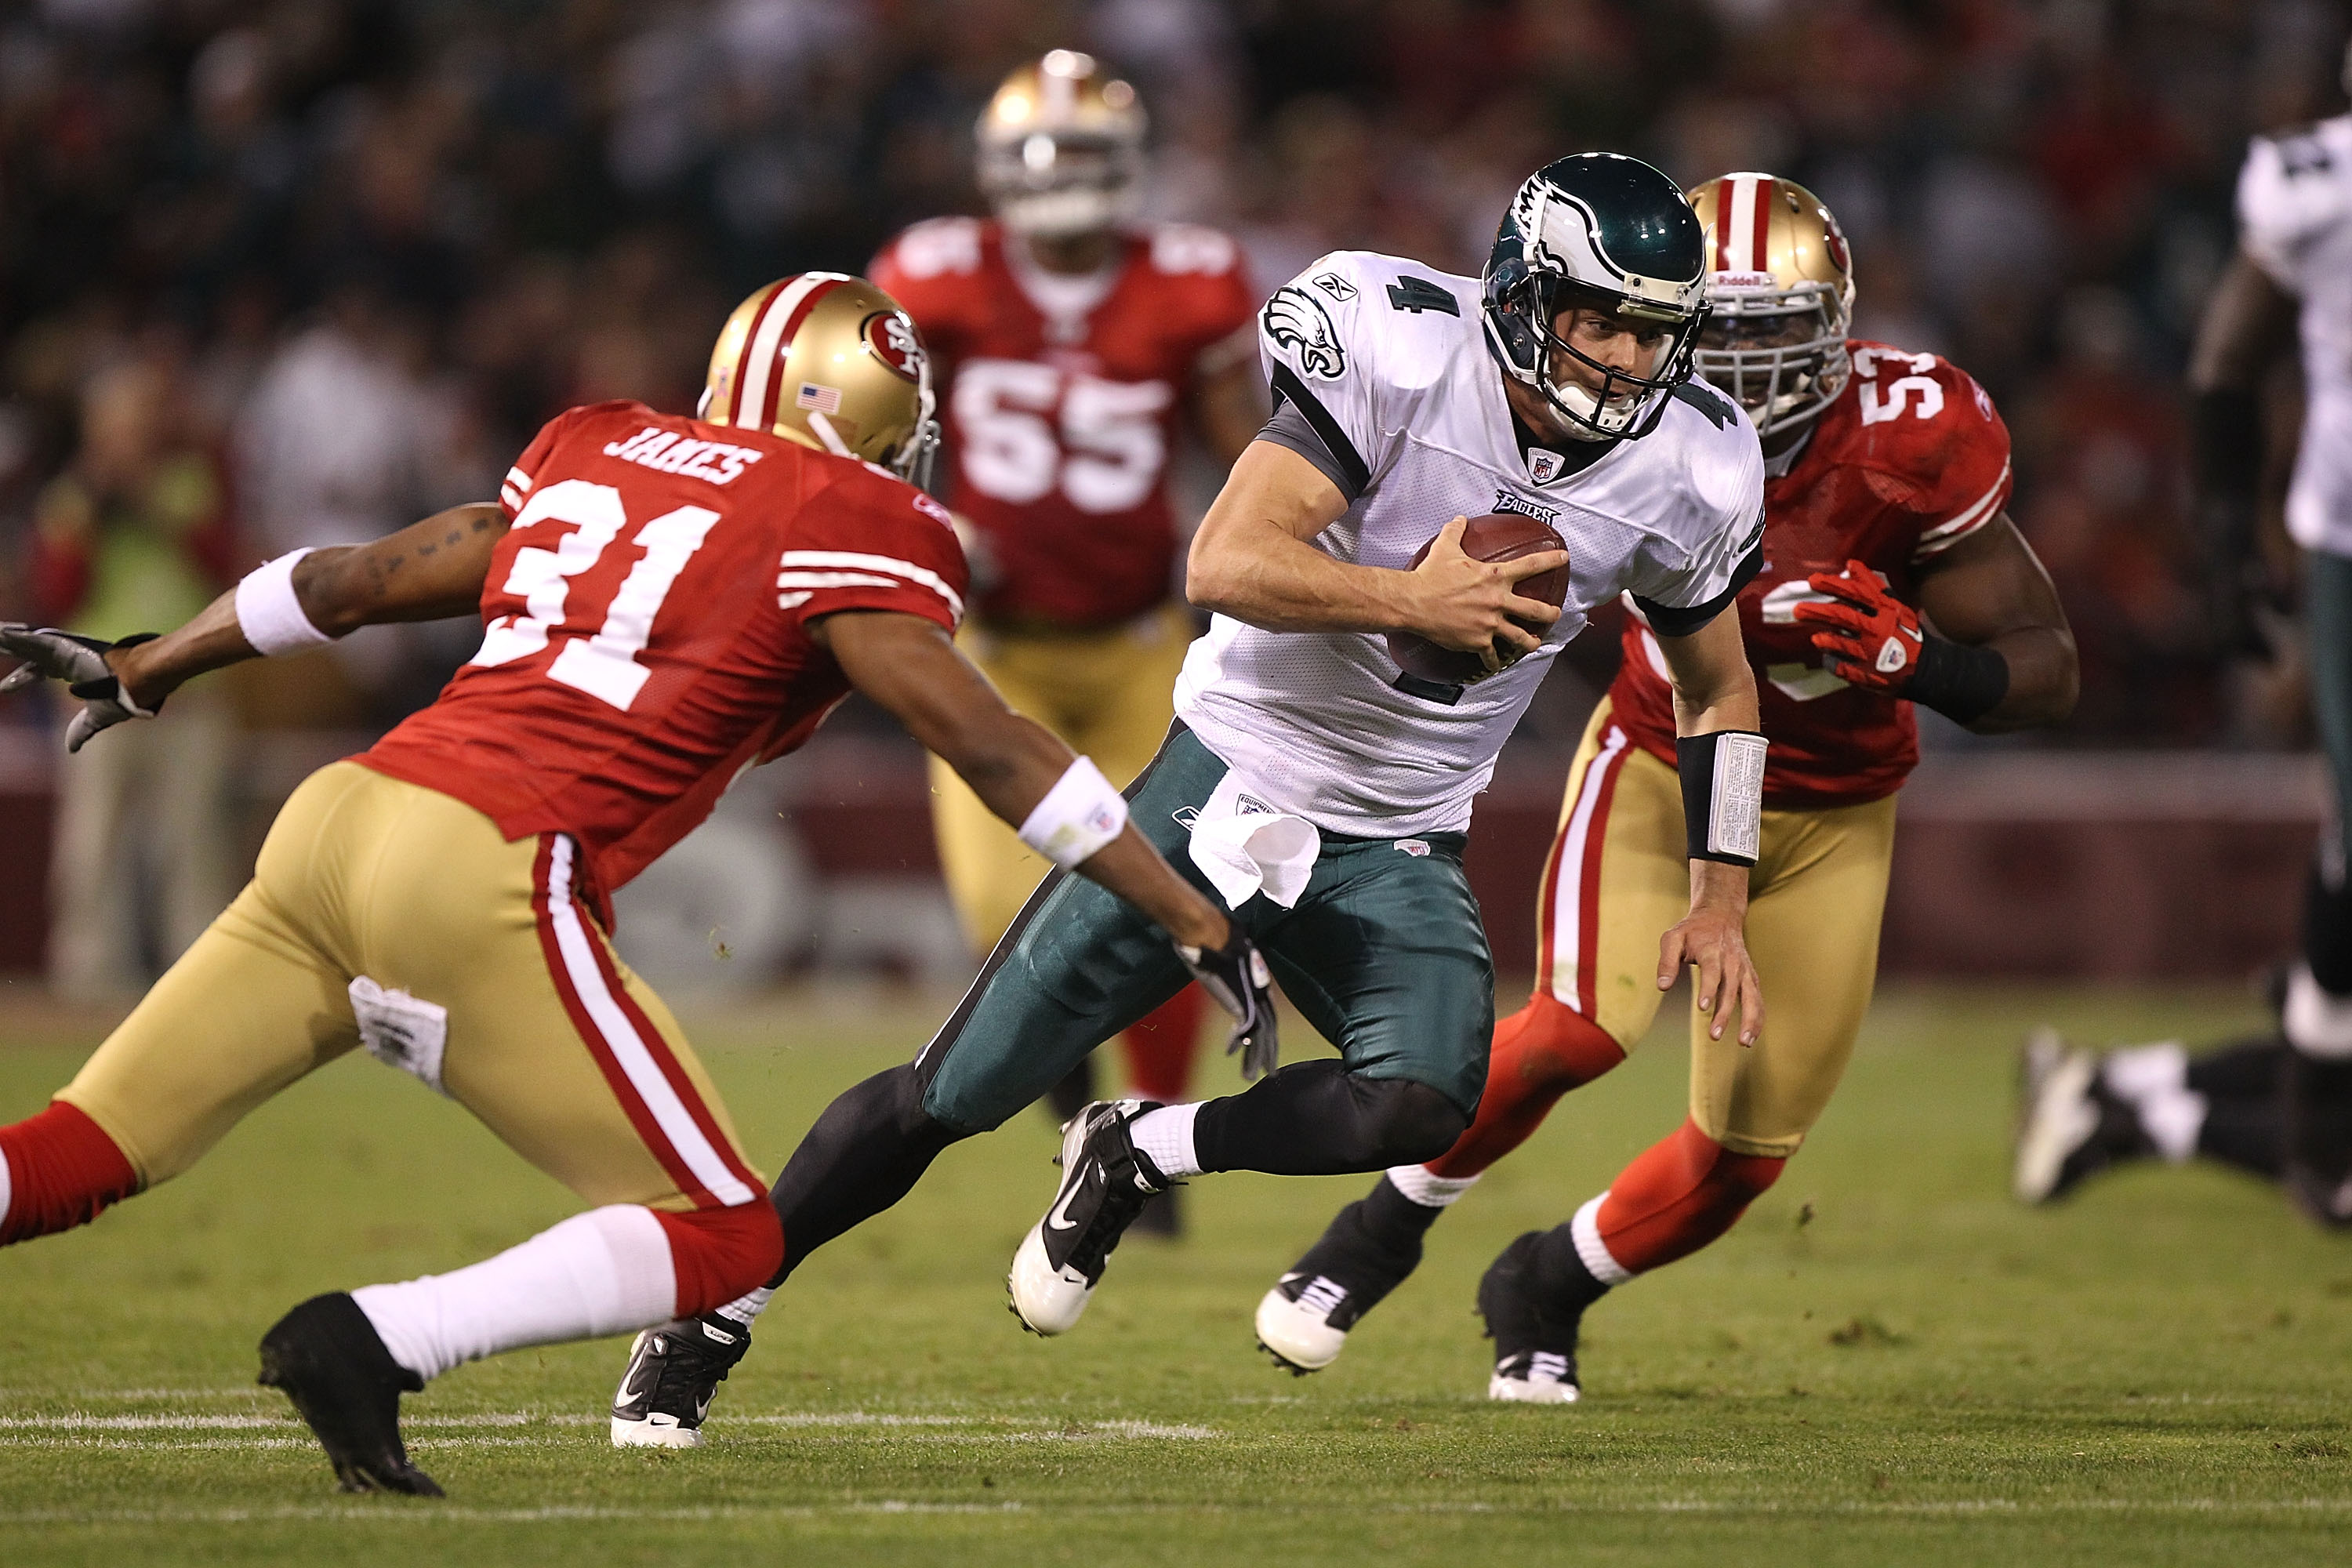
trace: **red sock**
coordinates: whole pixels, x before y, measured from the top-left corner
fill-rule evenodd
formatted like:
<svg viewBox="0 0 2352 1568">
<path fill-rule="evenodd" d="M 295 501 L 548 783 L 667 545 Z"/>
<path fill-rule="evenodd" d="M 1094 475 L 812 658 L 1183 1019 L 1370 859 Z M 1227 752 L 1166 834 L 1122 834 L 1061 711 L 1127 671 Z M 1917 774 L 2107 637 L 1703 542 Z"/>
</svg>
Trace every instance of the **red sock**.
<svg viewBox="0 0 2352 1568">
<path fill-rule="evenodd" d="M 1496 1025 L 1484 1093 L 1474 1122 L 1451 1150 L 1425 1168 L 1443 1178 L 1459 1179 L 1481 1173 L 1531 1136 L 1560 1096 L 1600 1077 L 1624 1060 L 1625 1052 L 1602 1028 L 1552 996 L 1539 992 L 1518 1012 Z"/>
<path fill-rule="evenodd" d="M 677 1294 L 675 1315 L 683 1318 L 730 1302 L 756 1289 L 772 1284 L 782 1268 L 786 1248 L 780 1219 L 774 1206 L 763 1195 L 754 1202 L 682 1213 L 652 1210 L 669 1242 Z"/>
<path fill-rule="evenodd" d="M 1131 1095 L 1166 1104 L 1181 1103 L 1185 1098 L 1197 1049 L 1207 997 L 1195 984 L 1188 986 L 1122 1034 L 1122 1045 Z"/>
<path fill-rule="evenodd" d="M 1635 1158 L 1620 1174 L 1601 1202 L 1595 1219 L 1599 1236 L 1609 1255 L 1629 1274 L 1642 1273 L 1695 1252 L 1727 1232 L 1754 1199 L 1774 1184 L 1786 1159 L 1729 1152 L 1686 1120 L 1675 1131 Z"/>
<path fill-rule="evenodd" d="M 58 1232 L 89 1222 L 107 1207 L 139 1190 L 139 1177 L 123 1153 L 87 1114 L 66 1101 L 53 1101 L 47 1109 L 24 1121 L 0 1129 L 0 1158 L 5 1161 L 6 1194 L 0 1205 L 0 1246 Z"/>
</svg>

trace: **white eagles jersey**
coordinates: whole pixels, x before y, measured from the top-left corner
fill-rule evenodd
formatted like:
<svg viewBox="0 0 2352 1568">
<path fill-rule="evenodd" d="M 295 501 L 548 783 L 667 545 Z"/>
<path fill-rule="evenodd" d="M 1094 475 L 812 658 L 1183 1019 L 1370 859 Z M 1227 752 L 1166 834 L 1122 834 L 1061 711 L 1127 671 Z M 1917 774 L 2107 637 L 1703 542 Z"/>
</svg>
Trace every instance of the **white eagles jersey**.
<svg viewBox="0 0 2352 1568">
<path fill-rule="evenodd" d="M 2253 140 L 2240 179 L 2237 196 L 2244 251 L 2281 289 L 2300 299 L 2301 358 L 2306 394 L 2305 416 L 2285 514 L 2290 532 L 2304 547 L 2352 556 L 2352 114 L 2291 133 Z"/>
<path fill-rule="evenodd" d="M 1380 635 L 1269 632 L 1221 615 L 1191 650 L 1175 691 L 1178 716 L 1276 807 L 1343 836 L 1392 837 L 1465 829 L 1501 747 L 1559 649 L 1582 629 L 1593 606 L 1630 591 L 1656 625 L 1694 631 L 1728 604 L 1760 563 L 1763 467 L 1755 430 L 1729 401 L 1697 381 L 1676 389 L 1650 435 L 1619 442 L 1576 472 L 1577 458 L 1522 443 L 1483 334 L 1479 281 L 1370 252 L 1327 255 L 1276 294 L 1260 313 L 1260 343 L 1277 411 L 1264 437 L 1295 448 L 1332 477 L 1351 504 L 1313 543 L 1339 561 L 1399 570 L 1453 518 L 1516 510 L 1546 520 L 1567 542 L 1572 581 L 1561 616 L 1538 649 L 1501 672 L 1460 689 L 1404 677 Z"/>
</svg>

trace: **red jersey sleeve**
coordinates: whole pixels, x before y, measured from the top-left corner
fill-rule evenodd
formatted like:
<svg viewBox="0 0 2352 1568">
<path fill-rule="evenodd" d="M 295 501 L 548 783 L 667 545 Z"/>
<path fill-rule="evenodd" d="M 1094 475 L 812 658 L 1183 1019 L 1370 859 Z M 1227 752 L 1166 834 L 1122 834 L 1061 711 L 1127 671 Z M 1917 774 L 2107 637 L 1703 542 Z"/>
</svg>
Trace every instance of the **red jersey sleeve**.
<svg viewBox="0 0 2352 1568">
<path fill-rule="evenodd" d="M 1181 322 L 1180 334 L 1187 345 L 1188 368 L 1194 376 L 1213 376 L 1245 360 L 1255 364 L 1256 353 L 1256 300 L 1239 244 L 1220 230 L 1186 224 L 1162 224 L 1150 230 L 1150 264 L 1153 271 L 1171 284 L 1168 302 Z"/>
<path fill-rule="evenodd" d="M 602 405 L 570 408 L 544 425 L 513 464 L 500 485 L 499 504 L 510 524 L 528 503 L 543 463 L 569 429 L 583 416 L 606 406 Z"/>
<path fill-rule="evenodd" d="M 776 581 L 779 607 L 803 624 L 824 616 L 852 609 L 895 611 L 929 618 L 952 633 L 961 621 L 968 585 L 967 565 L 946 508 L 922 492 L 879 469 L 845 468 L 843 476 L 805 506 L 788 534 Z"/>
<path fill-rule="evenodd" d="M 1911 559 L 1916 562 L 1930 559 L 1988 524 L 2005 510 L 2013 487 L 2009 431 L 1987 394 L 1967 373 L 1939 357 L 1867 345 L 1854 352 L 1862 424 L 1876 427 L 1901 459 L 1904 510 L 1913 514 L 1917 531 Z"/>
<path fill-rule="evenodd" d="M 937 356 L 953 358 L 959 352 L 961 302 L 969 296 L 982 263 L 982 229 L 978 219 L 950 216 L 915 224 L 883 248 L 869 266 L 868 279 L 898 301 L 914 321 L 929 349 Z"/>
</svg>

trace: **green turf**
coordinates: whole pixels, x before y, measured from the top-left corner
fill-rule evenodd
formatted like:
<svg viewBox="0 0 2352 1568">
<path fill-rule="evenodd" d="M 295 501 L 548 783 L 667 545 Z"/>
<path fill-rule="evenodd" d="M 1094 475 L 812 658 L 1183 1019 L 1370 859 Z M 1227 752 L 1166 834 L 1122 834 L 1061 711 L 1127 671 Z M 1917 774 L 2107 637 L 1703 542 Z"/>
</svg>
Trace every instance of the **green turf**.
<svg viewBox="0 0 2352 1568">
<path fill-rule="evenodd" d="M 454 1108 L 364 1058 L 341 1063 L 257 1115 L 194 1173 L 79 1233 L 0 1254 L 0 1511 L 8 1563 L 349 1561 L 1079 1563 L 1570 1561 L 1583 1563 L 2341 1563 L 2352 1560 L 2352 1253 L 2291 1217 L 2271 1190 L 2213 1170 L 2121 1173 L 2059 1213 L 2021 1213 L 2003 1195 L 2011 1052 L 2023 1025 L 2044 1015 L 2092 1039 L 2216 1036 L 2252 1017 L 2237 997 L 1939 990 L 1884 999 L 1842 1095 L 1802 1159 L 1722 1245 L 1609 1299 L 1589 1319 L 1585 1404 L 1566 1410 L 1490 1406 L 1470 1295 L 1485 1259 L 1521 1228 L 1556 1223 L 1680 1115 L 1684 1064 L 1672 1032 L 1564 1109 L 1434 1231 L 1423 1271 L 1367 1322 L 1332 1372 L 1295 1382 L 1252 1356 L 1250 1313 L 1262 1289 L 1364 1181 L 1212 1177 L 1191 1188 L 1192 1241 L 1127 1245 L 1082 1327 L 1055 1343 L 1021 1335 L 1001 1305 L 1003 1264 L 1053 1186 L 1042 1116 L 951 1151 L 908 1203 L 814 1258 L 766 1321 L 693 1455 L 615 1454 L 600 1416 L 620 1363 L 617 1342 L 527 1352 L 457 1373 L 409 1403 L 415 1449 L 453 1495 L 446 1504 L 343 1498 L 276 1395 L 248 1387 L 259 1330 L 308 1293 L 453 1266 L 514 1241 L 573 1206 Z M 807 999 L 707 1022 L 697 1033 L 759 1158 L 773 1165 L 830 1093 L 907 1053 L 936 1005 Z M 33 1110 L 78 1057 L 50 1038 L 0 1052 L 0 1120 Z"/>
</svg>

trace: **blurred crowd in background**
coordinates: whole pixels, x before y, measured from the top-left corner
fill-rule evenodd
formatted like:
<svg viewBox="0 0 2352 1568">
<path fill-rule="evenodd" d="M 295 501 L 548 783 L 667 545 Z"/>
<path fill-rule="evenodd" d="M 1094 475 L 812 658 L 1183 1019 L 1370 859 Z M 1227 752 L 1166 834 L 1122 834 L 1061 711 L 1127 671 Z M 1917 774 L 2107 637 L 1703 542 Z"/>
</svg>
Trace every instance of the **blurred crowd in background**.
<svg viewBox="0 0 2352 1568">
<path fill-rule="evenodd" d="M 1858 334 L 1948 353 L 1990 389 L 2017 440 L 2016 517 L 2057 578 L 2084 649 L 2083 702 L 2055 745 L 2302 744 L 2292 676 L 2232 668 L 2203 629 L 2188 496 L 2179 374 L 2203 296 L 2232 247 L 2231 188 L 2249 133 L 2342 110 L 2335 75 L 2349 16 L 2340 0 L 36 0 L 0 18 L 0 613 L 114 637 L 175 622 L 257 561 L 298 545 L 372 537 L 444 504 L 483 498 L 541 420 L 571 404 L 621 395 L 691 408 L 711 337 L 734 300 L 773 275 L 815 267 L 858 270 L 898 226 L 941 212 L 976 211 L 970 130 L 1002 73 L 1047 47 L 1080 44 L 1131 76 L 1154 119 L 1150 214 L 1229 228 L 1267 291 L 1326 249 L 1366 247 L 1475 273 L 1508 192 L 1549 157 L 1592 147 L 1641 153 L 1685 184 L 1734 169 L 1769 169 L 1809 183 L 1843 219 L 1859 263 Z M 429 697 L 467 641 L 387 630 L 355 640 L 327 675 L 244 694 L 243 722 L 383 726 Z M 0 720 L 47 723 L 36 700 L 1 700 Z"/>
</svg>

